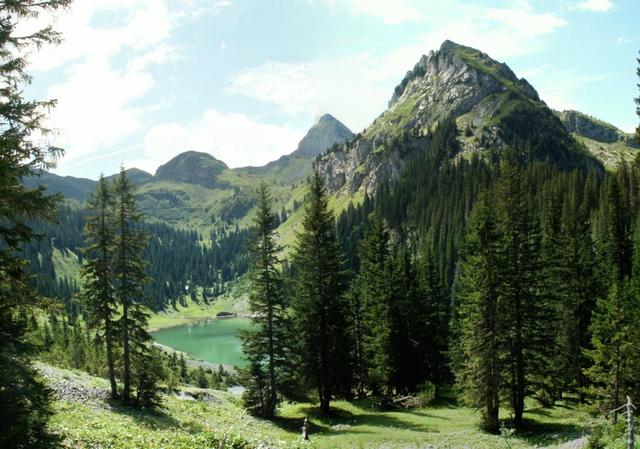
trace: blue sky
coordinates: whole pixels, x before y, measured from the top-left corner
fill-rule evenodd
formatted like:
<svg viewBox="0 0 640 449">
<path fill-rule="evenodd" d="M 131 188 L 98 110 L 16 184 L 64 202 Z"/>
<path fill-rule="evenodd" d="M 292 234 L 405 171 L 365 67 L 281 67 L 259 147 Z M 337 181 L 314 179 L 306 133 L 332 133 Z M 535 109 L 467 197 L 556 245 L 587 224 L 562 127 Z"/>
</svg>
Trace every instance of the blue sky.
<svg viewBox="0 0 640 449">
<path fill-rule="evenodd" d="M 631 132 L 638 122 L 632 97 L 637 96 L 636 60 L 640 43 L 640 1 L 636 0 L 285 0 L 77 0 L 69 10 L 24 26 L 29 28 L 52 20 L 65 37 L 64 44 L 31 53 L 32 82 L 25 92 L 33 98 L 56 98 L 59 102 L 48 123 L 57 132 L 48 139 L 67 150 L 55 171 L 60 174 L 96 178 L 100 173 L 113 174 L 121 164 L 154 172 L 159 165 L 185 150 L 207 151 L 231 166 L 260 165 L 294 150 L 298 141 L 321 114 L 330 112 L 357 133 L 383 112 L 395 86 L 422 55 L 439 47 L 444 38 L 472 46 L 507 64 L 521 77 L 526 77 L 550 106 L 559 109 L 579 109 Z"/>
</svg>

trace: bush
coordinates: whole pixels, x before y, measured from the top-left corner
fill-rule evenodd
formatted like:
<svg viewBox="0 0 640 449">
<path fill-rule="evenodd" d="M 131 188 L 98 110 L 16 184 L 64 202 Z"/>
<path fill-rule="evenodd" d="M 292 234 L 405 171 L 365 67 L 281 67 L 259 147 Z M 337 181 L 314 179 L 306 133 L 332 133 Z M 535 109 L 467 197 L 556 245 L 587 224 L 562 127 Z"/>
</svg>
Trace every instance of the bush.
<svg viewBox="0 0 640 449">
<path fill-rule="evenodd" d="M 408 399 L 404 403 L 404 405 L 409 408 L 422 408 L 426 407 L 432 403 L 436 396 L 436 386 L 432 383 L 427 381 L 418 387 L 418 391 L 416 395 Z"/>
<path fill-rule="evenodd" d="M 416 396 L 417 403 L 418 403 L 417 407 L 425 407 L 431 404 L 431 402 L 435 399 L 436 395 L 436 386 L 432 383 L 427 381 L 418 387 L 418 392 Z"/>
<path fill-rule="evenodd" d="M 605 445 L 603 441 L 604 431 L 603 425 L 595 425 L 592 429 L 587 441 L 586 449 L 605 449 Z"/>
</svg>

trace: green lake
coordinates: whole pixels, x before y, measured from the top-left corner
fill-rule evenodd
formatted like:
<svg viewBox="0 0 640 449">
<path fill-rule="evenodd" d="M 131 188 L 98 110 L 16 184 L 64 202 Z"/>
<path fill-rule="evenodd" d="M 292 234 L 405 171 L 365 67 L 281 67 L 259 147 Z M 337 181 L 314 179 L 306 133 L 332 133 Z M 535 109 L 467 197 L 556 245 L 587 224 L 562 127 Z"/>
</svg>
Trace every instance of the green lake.
<svg viewBox="0 0 640 449">
<path fill-rule="evenodd" d="M 245 366 L 246 362 L 243 358 L 241 343 L 238 333 L 251 327 L 251 320 L 247 318 L 226 318 L 206 320 L 160 330 L 152 333 L 154 340 L 161 344 L 189 354 L 196 358 L 210 363 L 241 366 Z"/>
</svg>

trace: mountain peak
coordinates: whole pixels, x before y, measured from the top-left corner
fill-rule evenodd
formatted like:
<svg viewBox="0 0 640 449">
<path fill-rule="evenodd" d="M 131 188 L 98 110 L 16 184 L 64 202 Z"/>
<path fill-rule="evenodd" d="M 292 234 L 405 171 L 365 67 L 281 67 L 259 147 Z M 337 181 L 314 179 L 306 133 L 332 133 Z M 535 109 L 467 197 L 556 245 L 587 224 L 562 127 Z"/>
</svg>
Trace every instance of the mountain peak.
<svg viewBox="0 0 640 449">
<path fill-rule="evenodd" d="M 318 120 L 308 131 L 304 137 L 299 143 L 297 148 L 290 156 L 309 158 L 314 157 L 322 153 L 336 144 L 340 144 L 353 137 L 353 133 L 340 121 L 330 114 L 324 113 Z"/>
<path fill-rule="evenodd" d="M 439 51 L 442 52 L 446 52 L 454 50 L 463 46 L 460 45 L 452 41 L 447 39 L 441 45 Z"/>
<path fill-rule="evenodd" d="M 478 89 L 491 88 L 495 90 L 510 91 L 538 101 L 539 97 L 534 88 L 524 79 L 519 79 L 506 64 L 498 62 L 479 50 L 459 44 L 449 40 L 445 40 L 437 51 L 432 51 L 427 55 L 423 55 L 413 69 L 408 71 L 401 83 L 395 88 L 394 93 L 389 103 L 390 108 L 403 97 L 411 96 L 420 90 L 434 88 L 440 91 L 453 88 L 462 90 L 466 87 L 469 94 L 473 94 Z M 448 80 L 450 85 L 445 85 Z"/>
<path fill-rule="evenodd" d="M 193 151 L 187 151 L 176 156 L 166 163 L 160 166 L 156 171 L 155 178 L 161 180 L 187 183 L 199 185 L 210 188 L 216 188 L 219 184 L 217 178 L 219 174 L 228 168 L 226 164 L 208 153 Z"/>
</svg>

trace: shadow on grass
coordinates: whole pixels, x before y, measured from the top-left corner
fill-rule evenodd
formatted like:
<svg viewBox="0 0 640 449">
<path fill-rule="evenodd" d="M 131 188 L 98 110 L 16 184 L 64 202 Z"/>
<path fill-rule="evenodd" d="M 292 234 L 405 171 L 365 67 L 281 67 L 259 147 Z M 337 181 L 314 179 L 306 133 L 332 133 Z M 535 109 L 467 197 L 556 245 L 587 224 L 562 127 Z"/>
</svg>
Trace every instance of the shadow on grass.
<svg viewBox="0 0 640 449">
<path fill-rule="evenodd" d="M 300 416 L 294 417 L 276 417 L 272 422 L 284 430 L 300 434 L 305 415 L 309 420 L 309 430 L 311 434 L 363 434 L 372 432 L 362 429 L 363 426 L 400 429 L 421 432 L 438 432 L 424 425 L 404 420 L 397 415 L 430 416 L 420 413 L 402 409 L 394 410 L 392 415 L 387 412 L 376 411 L 362 403 L 363 399 L 349 403 L 363 412 L 355 413 L 339 408 L 333 408 L 330 416 L 324 416 L 318 406 L 310 405 L 299 409 Z"/>
<path fill-rule="evenodd" d="M 584 435 L 585 431 L 584 427 L 579 424 L 573 423 L 547 422 L 541 422 L 534 419 L 525 419 L 522 426 L 517 433 L 517 437 L 527 442 L 528 444 L 538 446 L 546 446 L 552 444 L 556 444 L 579 438 Z M 543 410 L 535 409 L 537 410 L 528 410 L 526 413 L 543 416 L 550 415 Z M 510 425 L 508 421 L 505 422 Z"/>
<path fill-rule="evenodd" d="M 181 423 L 165 412 L 162 408 L 148 409 L 140 408 L 124 404 L 118 400 L 109 400 L 108 403 L 112 411 L 119 414 L 130 417 L 138 424 L 153 430 L 164 430 L 176 428 L 183 430 L 187 430 L 191 433 L 201 432 L 205 430 L 203 426 L 192 422 L 186 423 Z"/>
</svg>

